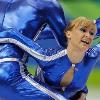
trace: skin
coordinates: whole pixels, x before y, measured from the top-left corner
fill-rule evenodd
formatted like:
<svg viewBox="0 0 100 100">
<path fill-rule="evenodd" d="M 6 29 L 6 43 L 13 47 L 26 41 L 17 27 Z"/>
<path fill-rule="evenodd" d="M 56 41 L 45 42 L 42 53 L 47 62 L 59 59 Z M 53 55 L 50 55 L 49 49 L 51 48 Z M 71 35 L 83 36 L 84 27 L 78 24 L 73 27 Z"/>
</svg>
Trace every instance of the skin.
<svg viewBox="0 0 100 100">
<path fill-rule="evenodd" d="M 82 53 L 87 51 L 91 45 L 92 42 L 96 32 L 96 30 L 94 30 L 91 28 L 87 28 L 84 26 L 78 26 L 77 28 L 73 28 L 72 31 L 68 31 L 66 35 L 69 41 L 68 46 L 68 47 L 75 48 L 77 50 L 82 50 L 80 52 Z M 86 43 L 84 42 L 82 41 L 86 41 Z"/>
</svg>

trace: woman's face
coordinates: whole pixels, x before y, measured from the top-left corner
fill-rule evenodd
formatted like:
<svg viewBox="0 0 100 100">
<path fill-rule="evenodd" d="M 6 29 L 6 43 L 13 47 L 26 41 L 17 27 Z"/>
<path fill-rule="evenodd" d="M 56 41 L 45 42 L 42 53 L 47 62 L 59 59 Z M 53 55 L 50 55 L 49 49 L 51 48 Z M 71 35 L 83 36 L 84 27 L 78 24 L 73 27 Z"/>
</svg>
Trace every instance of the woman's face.
<svg viewBox="0 0 100 100">
<path fill-rule="evenodd" d="M 75 48 L 85 52 L 86 51 L 88 50 L 92 43 L 94 37 L 96 33 L 96 29 L 95 28 L 93 29 L 92 27 L 88 27 L 88 28 L 82 25 L 81 25 L 77 27 L 72 29 L 72 30 L 67 32 L 68 44 L 69 45 L 73 46 Z"/>
</svg>

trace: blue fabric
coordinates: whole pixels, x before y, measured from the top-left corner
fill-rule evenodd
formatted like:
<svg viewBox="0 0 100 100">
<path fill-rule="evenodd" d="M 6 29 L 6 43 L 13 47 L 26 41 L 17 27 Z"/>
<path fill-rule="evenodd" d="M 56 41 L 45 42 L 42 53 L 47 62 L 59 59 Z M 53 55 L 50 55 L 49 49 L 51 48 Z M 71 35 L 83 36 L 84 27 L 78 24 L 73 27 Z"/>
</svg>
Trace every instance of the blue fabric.
<svg viewBox="0 0 100 100">
<path fill-rule="evenodd" d="M 3 70 L 7 69 L 5 73 L 3 73 L 5 72 L 1 73 L 0 74 L 0 90 L 3 92 L 0 92 L 0 97 L 5 100 L 12 100 L 16 98 L 17 99 L 18 97 L 18 100 L 48 100 L 46 99 L 50 100 L 54 100 L 54 99 L 43 92 L 32 85 L 27 81 L 21 77 L 21 74 L 19 68 L 21 67 L 17 64 L 15 63 L 17 62 L 10 62 L 8 63 L 4 63 L 0 64 L 0 65 L 2 68 Z M 1 68 L 0 67 L 0 71 L 1 72 Z M 15 69 L 18 68 L 17 70 Z M 3 74 L 3 78 L 2 75 L 2 74 Z M 4 69 L 4 66 L 5 68 L 5 69 Z"/>
<path fill-rule="evenodd" d="M 34 52 L 31 52 L 31 53 L 21 46 L 17 44 L 17 46 L 13 45 L 14 43 L 10 39 L 14 39 L 32 49 L 32 50 L 47 56 L 53 55 L 60 51 L 64 49 L 65 48 L 58 48 L 55 50 L 45 50 L 40 48 L 36 43 L 29 39 L 32 39 L 40 32 L 44 29 L 47 24 L 49 24 L 50 28 L 52 28 L 53 31 L 59 42 L 62 47 L 66 47 L 66 42 L 63 31 L 65 27 L 70 22 L 66 22 L 67 20 L 65 22 L 64 14 L 62 9 L 57 0 L 42 0 L 42 3 L 41 0 L 0 0 L 0 39 L 9 38 L 7 41 L 3 41 L 1 42 L 0 47 L 1 55 L 0 53 L 0 58 L 7 58 L 14 57 L 19 59 L 23 59 L 22 58 L 24 51 L 25 51 L 31 55 Z M 20 73 L 20 65 L 16 62 L 2 62 L 0 68 L 0 83 L 5 82 L 3 83 L 7 82 L 7 86 L 10 85 L 17 93 L 23 97 L 27 98 L 29 100 L 33 99 L 37 100 L 41 98 L 41 100 L 46 100 L 53 99 L 47 95 L 39 90 L 23 79 Z M 64 74 L 70 67 L 71 63 L 66 56 L 63 56 L 58 59 L 56 59 L 53 61 L 43 61 L 39 59 L 34 57 L 45 72 L 44 77 L 48 82 L 52 83 L 52 86 L 57 87 L 59 87 L 61 79 Z M 83 74 L 79 74 L 83 71 L 81 70 L 75 73 L 75 77 L 70 85 L 66 90 L 64 94 L 67 98 L 77 92 L 77 90 L 83 89 L 83 87 L 84 87 L 89 74 L 91 72 L 92 66 L 97 61 L 95 60 L 99 57 L 96 56 L 100 54 L 100 48 L 99 44 L 95 49 L 90 50 L 90 52 L 86 54 L 85 58 L 86 62 L 85 64 L 81 63 L 77 65 L 79 67 L 86 71 L 86 77 L 85 75 L 82 81 L 84 83 L 80 84 L 76 82 L 76 81 L 80 79 L 81 77 L 78 79 L 78 75 L 83 76 Z M 89 66 L 89 68 L 85 67 L 82 66 L 84 65 Z M 9 28 L 13 29 L 15 30 L 9 30 Z M 91 61 L 87 62 L 89 58 Z M 26 74 L 28 74 L 27 70 L 26 72 L 25 70 Z M 75 89 L 72 91 L 71 88 Z M 7 44 L 9 43 L 13 43 L 13 44 Z M 36 95 L 31 95 L 33 93 Z M 41 97 L 39 98 L 37 96 L 37 95 Z M 57 66 L 59 66 L 59 70 L 58 68 Z M 68 93 L 66 92 L 69 91 Z"/>
<path fill-rule="evenodd" d="M 72 64 L 66 54 L 64 54 L 64 55 L 54 59 L 54 60 L 47 61 L 43 60 L 47 58 L 44 57 L 47 56 L 49 57 L 58 53 L 58 52 L 62 52 L 60 51 L 65 50 L 64 48 L 60 47 L 58 49 L 50 50 L 52 49 L 48 50 L 45 50 L 43 49 L 33 41 L 22 35 L 23 34 L 16 33 L 16 31 L 11 30 L 9 31 L 1 32 L 0 37 L 0 39 L 5 38 L 5 39 L 9 37 L 10 38 L 8 42 L 10 43 L 10 39 L 14 39 L 20 42 L 21 43 L 22 43 L 28 47 L 32 50 L 39 54 L 40 54 L 44 55 L 42 59 L 39 59 L 41 58 L 37 56 L 35 57 L 33 52 L 32 52 L 25 50 L 25 48 L 19 44 L 17 45 L 21 48 L 34 57 L 34 59 L 36 59 L 38 63 L 45 73 L 44 72 L 44 77 L 46 81 L 52 85 L 52 86 L 56 88 L 57 86 L 58 88 L 60 87 L 60 83 L 62 78 L 66 71 L 68 71 L 69 68 L 71 68 L 71 64 Z M 74 77 L 71 83 L 68 87 L 66 87 L 64 94 L 65 97 L 68 98 L 72 96 L 78 91 L 82 90 L 85 86 L 90 73 L 91 73 L 92 70 L 96 62 L 100 55 L 100 44 L 99 44 L 95 46 L 94 47 L 89 49 L 86 53 L 83 59 L 80 63 L 76 64 L 76 66 L 78 70 L 79 71 L 75 70 L 74 75 Z M 16 45 L 15 41 L 14 43 L 13 41 L 12 43 Z M 3 42 L 5 42 L 4 40 Z"/>
</svg>

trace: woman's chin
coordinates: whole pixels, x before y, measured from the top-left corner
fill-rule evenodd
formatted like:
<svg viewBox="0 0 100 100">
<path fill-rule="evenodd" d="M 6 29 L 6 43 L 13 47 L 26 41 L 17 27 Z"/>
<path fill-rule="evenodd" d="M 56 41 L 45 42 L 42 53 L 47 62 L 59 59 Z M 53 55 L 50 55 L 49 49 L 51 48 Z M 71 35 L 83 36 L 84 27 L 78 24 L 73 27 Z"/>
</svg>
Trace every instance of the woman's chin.
<svg viewBox="0 0 100 100">
<path fill-rule="evenodd" d="M 82 45 L 80 48 L 81 51 L 86 52 L 90 47 L 90 45 Z"/>
</svg>

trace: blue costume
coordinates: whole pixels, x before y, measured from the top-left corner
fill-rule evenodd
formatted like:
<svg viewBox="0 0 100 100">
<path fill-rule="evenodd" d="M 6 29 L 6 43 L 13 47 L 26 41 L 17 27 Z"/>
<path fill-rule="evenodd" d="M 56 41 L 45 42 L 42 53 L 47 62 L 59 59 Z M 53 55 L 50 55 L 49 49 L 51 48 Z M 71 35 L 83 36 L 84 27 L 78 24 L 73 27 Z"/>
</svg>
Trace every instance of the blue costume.
<svg viewBox="0 0 100 100">
<path fill-rule="evenodd" d="M 62 47 L 60 47 L 53 50 L 49 50 L 43 49 L 36 43 L 26 37 L 21 34 L 20 34 L 15 30 L 11 29 L 0 33 L 0 42 L 3 43 L 12 43 L 18 46 L 24 50 L 33 57 L 34 57 L 44 72 L 43 75 L 47 83 L 52 87 L 59 90 L 59 92 L 61 91 L 62 93 L 62 87 L 60 87 L 60 83 L 62 78 L 65 73 L 72 65 L 71 61 L 69 59 L 67 55 L 66 57 L 67 51 Z M 90 73 L 93 68 L 93 67 L 100 55 L 100 44 L 99 44 L 94 47 L 89 49 L 86 53 L 82 61 L 79 63 L 75 65 L 79 71 L 75 70 L 74 75 L 74 77 L 72 81 L 68 87 L 65 87 L 64 93 L 61 95 L 63 95 L 67 98 L 69 98 L 74 95 L 79 91 L 81 90 L 86 93 L 87 93 L 85 85 L 87 80 Z M 24 73 L 22 69 L 22 75 L 27 81 L 27 76 L 25 76 L 25 71 Z"/>
<path fill-rule="evenodd" d="M 11 29 L 11 28 L 15 30 L 34 41 L 38 38 L 37 37 L 40 33 L 46 26 L 47 24 L 51 27 L 55 34 L 58 40 L 58 41 L 62 41 L 62 43 L 66 43 L 60 37 L 64 38 L 63 34 L 63 31 L 66 25 L 66 21 L 65 20 L 63 11 L 58 1 L 54 0 L 10 0 L 0 0 L 0 32 L 1 36 L 5 37 L 5 34 L 1 34 L 3 33 L 1 32 L 5 33 L 5 31 L 9 33 L 9 29 Z M 28 72 L 25 65 L 24 64 L 27 53 L 25 53 L 25 51 L 13 44 L 5 43 L 1 44 L 3 43 L 1 41 L 0 48 L 0 85 L 9 86 L 11 87 L 11 90 L 17 92 L 14 94 L 18 96 L 19 99 L 20 95 L 24 100 L 49 100 L 56 99 L 58 100 L 58 98 L 62 100 L 63 99 L 65 100 L 65 98 L 55 91 L 50 89 L 48 90 L 46 90 L 46 88 L 42 87 L 44 84 L 34 81 L 34 78 Z M 15 100 L 12 98 L 10 98 L 10 100 Z M 61 44 L 64 46 L 65 46 L 65 44 Z M 56 26 L 59 25 L 59 27 Z M 8 97 L 7 100 L 9 100 Z M 45 86 L 46 87 L 46 83 Z"/>
<path fill-rule="evenodd" d="M 79 71 L 75 71 L 74 79 L 73 80 L 69 86 L 63 91 L 61 86 L 60 88 L 60 82 L 65 72 L 70 68 L 72 64 L 66 55 L 67 53 L 65 48 L 64 48 L 66 44 L 65 39 L 63 33 L 63 31 L 66 25 L 65 23 L 65 19 L 63 17 L 62 9 L 59 9 L 59 4 L 54 0 L 50 0 L 41 2 L 40 0 L 32 0 L 26 1 L 16 0 L 12 0 L 8 2 L 6 2 L 2 1 L 3 7 L 7 5 L 6 9 L 1 9 L 5 11 L 6 13 L 3 15 L 1 11 L 3 18 L 1 21 L 0 44 L 1 42 L 0 49 L 1 47 L 0 58 L 0 67 L 1 65 L 0 72 L 0 82 L 5 82 L 12 87 L 22 96 L 29 100 L 35 99 L 38 100 L 46 100 L 46 99 L 50 100 L 54 99 L 59 100 L 65 100 L 65 98 L 60 95 L 61 94 L 66 97 L 66 99 L 69 98 L 81 90 L 87 94 L 87 90 L 85 86 L 88 76 L 92 69 L 100 53 L 100 44 L 89 50 L 86 54 L 83 60 L 83 61 L 76 65 Z M 42 30 L 46 24 L 49 24 L 52 29 L 53 29 L 58 41 L 60 41 L 61 47 L 59 47 L 53 50 L 45 50 L 40 47 L 40 46 L 31 40 L 32 39 L 36 40 L 38 34 L 33 34 L 36 33 L 40 33 L 38 29 Z M 44 72 L 43 75 L 46 81 L 45 85 L 40 82 L 37 83 L 34 79 L 28 72 L 25 66 L 23 66 L 22 59 L 24 52 L 24 51 L 33 57 L 38 63 Z M 28 18 L 25 18 L 25 15 L 29 15 Z M 25 6 L 27 8 L 24 13 Z M 85 77 L 83 72 L 87 73 L 86 74 Z M 57 27 L 58 23 L 61 26 Z M 47 6 L 44 4 L 48 2 Z M 83 80 L 81 80 L 81 77 L 83 77 Z M 49 84 L 51 87 L 47 86 Z M 21 14 L 20 12 L 21 9 Z M 24 17 L 25 19 L 22 18 Z M 22 21 L 23 23 L 20 22 Z M 85 65 L 86 67 L 83 66 Z"/>
</svg>

